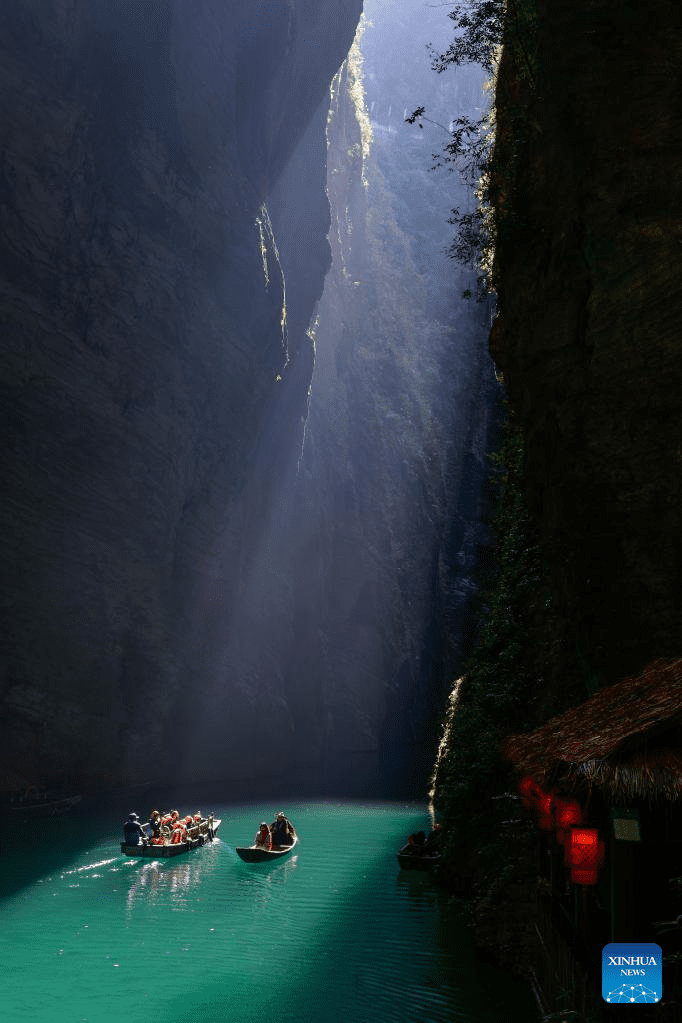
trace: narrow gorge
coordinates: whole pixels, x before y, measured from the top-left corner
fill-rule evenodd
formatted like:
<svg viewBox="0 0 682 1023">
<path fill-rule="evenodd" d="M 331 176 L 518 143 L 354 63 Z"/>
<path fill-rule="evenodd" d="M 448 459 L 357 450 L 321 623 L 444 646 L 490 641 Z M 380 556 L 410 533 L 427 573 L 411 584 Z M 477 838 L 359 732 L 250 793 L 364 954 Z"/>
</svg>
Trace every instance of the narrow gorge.
<svg viewBox="0 0 682 1023">
<path fill-rule="evenodd" d="M 427 93 L 447 121 L 454 102 L 431 73 L 424 45 L 448 25 L 414 1 L 397 12 L 386 2 L 340 4 L 334 0 L 288 0 L 250 5 L 170 0 L 155 5 L 31 0 L 1 14 L 5 116 L 2 126 L 2 470 L 6 493 L 0 535 L 3 568 L 2 783 L 6 791 L 63 778 L 85 791 L 150 782 L 224 782 L 242 789 L 274 778 L 302 792 L 421 796 L 434 758 L 438 715 L 473 628 L 469 606 L 477 551 L 486 541 L 479 502 L 499 392 L 485 344 L 493 310 L 459 300 L 468 280 L 445 256 L 449 199 L 427 165 L 440 143 L 404 124 L 404 110 Z M 462 109 L 484 103 L 481 74 L 462 74 L 455 99 Z M 391 53 L 411 39 L 412 65 L 397 72 Z"/>
</svg>

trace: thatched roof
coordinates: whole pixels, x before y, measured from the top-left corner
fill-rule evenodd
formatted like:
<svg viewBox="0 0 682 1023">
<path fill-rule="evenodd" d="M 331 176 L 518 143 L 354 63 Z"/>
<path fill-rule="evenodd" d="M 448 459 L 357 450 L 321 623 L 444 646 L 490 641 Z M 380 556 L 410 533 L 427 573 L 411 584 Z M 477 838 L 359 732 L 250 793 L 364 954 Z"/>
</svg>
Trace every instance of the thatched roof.
<svg viewBox="0 0 682 1023">
<path fill-rule="evenodd" d="M 545 783 L 561 781 L 570 788 L 581 783 L 605 789 L 610 798 L 630 798 L 634 796 L 677 798 L 682 795 L 682 752 L 679 741 L 682 722 L 682 657 L 672 662 L 658 661 L 651 664 L 639 677 L 627 679 L 596 694 L 583 704 L 552 719 L 530 734 L 512 736 L 505 744 L 504 753 L 519 771 Z"/>
</svg>

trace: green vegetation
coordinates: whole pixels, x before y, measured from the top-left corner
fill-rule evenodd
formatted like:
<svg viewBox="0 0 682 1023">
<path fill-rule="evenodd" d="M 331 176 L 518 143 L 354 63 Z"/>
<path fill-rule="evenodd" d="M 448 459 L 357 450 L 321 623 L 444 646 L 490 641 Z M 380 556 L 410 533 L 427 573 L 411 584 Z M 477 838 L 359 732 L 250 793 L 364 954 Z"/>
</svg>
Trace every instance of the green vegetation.
<svg viewBox="0 0 682 1023">
<path fill-rule="evenodd" d="M 461 30 L 461 34 L 456 37 L 444 54 L 438 54 L 431 48 L 433 59 L 432 68 L 440 73 L 453 65 L 461 65 L 465 63 L 476 63 L 492 74 L 494 61 L 494 49 L 502 43 L 505 7 L 503 0 L 464 0 L 456 4 L 448 16 L 454 23 L 456 29 Z"/>
<path fill-rule="evenodd" d="M 482 301 L 486 295 L 496 291 L 495 248 L 497 237 L 508 235 L 515 225 L 513 196 L 519 156 L 527 133 L 526 99 L 537 92 L 536 24 L 537 20 L 535 0 L 469 0 L 457 4 L 448 15 L 460 33 L 442 55 L 433 51 L 433 69 L 440 73 L 451 67 L 469 63 L 478 63 L 491 74 L 490 88 L 496 87 L 500 63 L 504 59 L 507 63 L 508 94 L 504 98 L 505 117 L 498 118 L 498 96 L 491 112 L 480 118 L 460 117 L 454 123 L 441 155 L 436 155 L 433 169 L 449 165 L 476 189 L 477 207 L 468 213 L 455 206 L 448 221 L 457 231 L 448 252 L 453 259 L 477 271 L 477 300 Z M 405 119 L 422 127 L 426 109 L 422 105 Z M 467 289 L 462 297 L 471 298 L 472 292 Z"/>
<path fill-rule="evenodd" d="M 498 847 L 499 837 L 490 816 L 491 798 L 509 785 L 509 767 L 500 758 L 500 744 L 507 735 L 531 727 L 534 702 L 540 682 L 528 669 L 531 622 L 543 591 L 540 552 L 533 535 L 522 491 L 524 448 L 521 436 L 512 419 L 507 420 L 505 440 L 500 450 L 491 457 L 491 486 L 494 492 L 495 565 L 487 568 L 489 588 L 481 595 L 482 622 L 478 647 L 467 663 L 456 706 L 451 702 L 445 722 L 446 737 L 435 777 L 434 805 L 445 830 L 447 860 L 461 864 L 475 852 L 484 856 Z"/>
<path fill-rule="evenodd" d="M 434 805 L 444 828 L 446 863 L 476 874 L 483 892 L 498 886 L 511 868 L 508 838 L 500 820 L 511 811 L 508 800 L 499 799 L 513 785 L 510 767 L 500 753 L 506 736 L 534 728 L 545 680 L 542 676 L 543 650 L 539 649 L 536 636 L 550 633 L 551 604 L 539 544 L 527 510 L 523 484 L 525 453 L 521 429 L 509 415 L 501 449 L 491 457 L 491 502 L 494 507 L 495 558 L 481 583 L 479 645 L 465 666 L 456 701 L 451 701 L 444 723 L 444 737 L 434 780 Z M 496 101 L 489 117 L 457 120 L 438 165 L 450 164 L 477 184 L 478 205 L 473 214 L 454 209 L 449 221 L 458 229 L 449 255 L 477 270 L 477 298 L 496 290 L 496 250 L 523 229 L 515 200 L 531 121 L 529 113 L 537 92 L 535 0 L 482 0 L 459 5 L 450 15 L 460 33 L 446 53 L 434 56 L 435 71 L 472 61 L 491 71 Z M 423 106 L 406 119 L 413 123 L 425 117 Z"/>
</svg>

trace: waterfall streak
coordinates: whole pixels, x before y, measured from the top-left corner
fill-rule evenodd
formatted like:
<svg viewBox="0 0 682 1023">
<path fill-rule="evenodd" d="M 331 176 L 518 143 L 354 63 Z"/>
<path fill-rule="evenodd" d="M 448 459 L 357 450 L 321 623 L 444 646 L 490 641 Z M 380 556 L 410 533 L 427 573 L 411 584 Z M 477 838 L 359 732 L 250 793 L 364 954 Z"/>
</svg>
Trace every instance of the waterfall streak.
<svg viewBox="0 0 682 1023">
<path fill-rule="evenodd" d="M 284 273 L 281 265 L 279 253 L 270 218 L 266 205 L 262 203 L 255 221 L 259 234 L 259 244 L 263 268 L 266 290 L 270 287 L 270 277 L 268 261 L 268 252 L 272 252 L 279 274 L 282 297 L 282 303 L 280 319 L 282 346 L 285 361 L 284 368 L 286 368 L 289 362 L 286 299 L 286 285 Z"/>
</svg>

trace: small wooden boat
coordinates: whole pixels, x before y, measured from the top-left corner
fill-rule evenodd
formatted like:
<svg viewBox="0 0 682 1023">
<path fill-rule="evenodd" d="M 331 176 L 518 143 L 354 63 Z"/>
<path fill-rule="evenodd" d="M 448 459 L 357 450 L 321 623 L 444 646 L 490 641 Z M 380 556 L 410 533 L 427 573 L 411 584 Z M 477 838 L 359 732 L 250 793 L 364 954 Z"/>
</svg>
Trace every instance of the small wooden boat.
<svg viewBox="0 0 682 1023">
<path fill-rule="evenodd" d="M 408 842 L 398 851 L 397 856 L 400 867 L 404 869 L 427 871 L 438 865 L 441 859 L 441 855 L 439 851 L 435 850 L 431 851 L 425 850 L 421 850 L 420 847 Z"/>
<path fill-rule="evenodd" d="M 269 850 L 259 846 L 253 845 L 249 847 L 236 847 L 236 851 L 242 860 L 252 863 L 257 862 L 275 861 L 285 857 L 294 849 L 298 841 L 298 837 L 295 833 L 292 844 L 286 845 L 275 845 Z"/>
<path fill-rule="evenodd" d="M 193 827 L 188 828 L 188 840 L 174 844 L 169 842 L 163 845 L 131 845 L 121 842 L 121 852 L 127 855 L 154 859 L 174 857 L 191 851 L 202 846 L 214 837 L 222 820 L 209 816 Z"/>
</svg>

